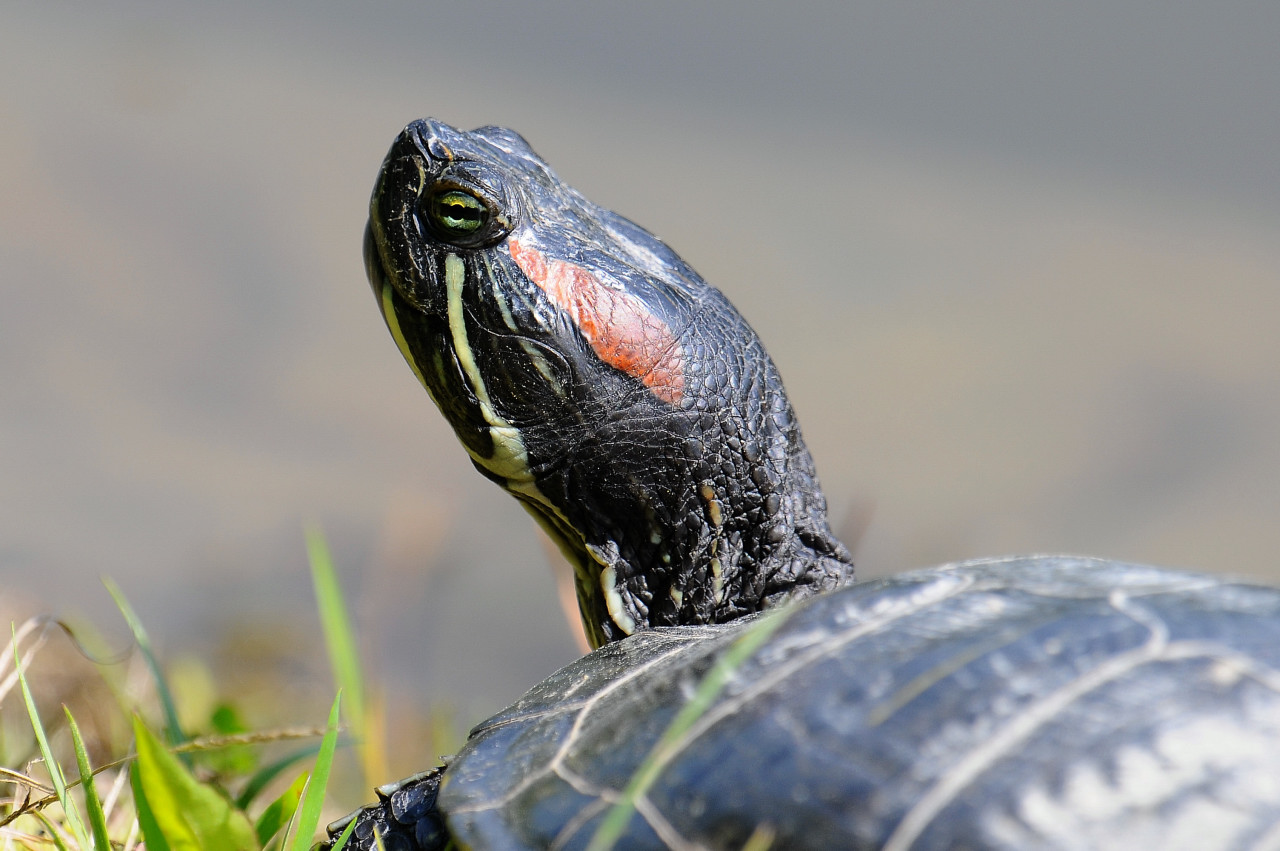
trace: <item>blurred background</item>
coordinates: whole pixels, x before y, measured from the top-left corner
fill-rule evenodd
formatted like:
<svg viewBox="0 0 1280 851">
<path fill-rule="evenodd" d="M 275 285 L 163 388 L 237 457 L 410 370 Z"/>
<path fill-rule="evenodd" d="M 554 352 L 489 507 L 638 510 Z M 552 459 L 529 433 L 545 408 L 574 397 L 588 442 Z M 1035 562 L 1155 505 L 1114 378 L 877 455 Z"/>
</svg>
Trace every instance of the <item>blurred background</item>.
<svg viewBox="0 0 1280 851">
<path fill-rule="evenodd" d="M 786 379 L 833 508 L 866 577 L 980 555 L 1061 550 L 1280 580 L 1280 50 L 1280 4 L 1086 1 L 1052 6 L 706 2 L 433 4 L 421 2 L 22 3 L 0 1 L 0 596 L 5 605 L 91 619 L 125 641 L 99 575 L 111 575 L 131 598 L 162 654 L 210 658 L 233 688 L 291 689 L 298 720 L 322 721 L 329 691 L 301 529 L 318 521 L 334 546 L 370 665 L 385 680 L 394 733 L 424 724 L 423 707 L 450 707 L 460 728 L 485 717 L 578 654 L 532 521 L 472 468 L 393 347 L 364 279 L 359 247 L 369 190 L 386 147 L 404 123 L 429 114 L 465 128 L 494 123 L 517 128 L 571 185 L 658 233 L 735 302 L 766 340 Z M 403 731 L 396 772 L 426 767 L 428 745 Z"/>
</svg>

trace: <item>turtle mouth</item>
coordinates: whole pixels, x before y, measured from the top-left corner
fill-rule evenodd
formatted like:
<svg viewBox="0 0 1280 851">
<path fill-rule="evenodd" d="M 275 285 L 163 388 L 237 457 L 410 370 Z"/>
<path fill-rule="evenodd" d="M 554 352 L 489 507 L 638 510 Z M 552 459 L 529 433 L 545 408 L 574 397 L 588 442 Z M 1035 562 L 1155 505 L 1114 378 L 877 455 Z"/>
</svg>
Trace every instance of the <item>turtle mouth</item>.
<svg viewBox="0 0 1280 851">
<path fill-rule="evenodd" d="M 428 307 L 415 298 L 413 292 L 394 272 L 394 264 L 388 262 L 374 225 L 371 219 L 366 225 L 363 242 L 363 250 L 366 276 L 375 298 L 384 312 L 387 310 L 387 297 L 389 291 L 394 293 L 417 311 L 431 312 Z"/>
</svg>

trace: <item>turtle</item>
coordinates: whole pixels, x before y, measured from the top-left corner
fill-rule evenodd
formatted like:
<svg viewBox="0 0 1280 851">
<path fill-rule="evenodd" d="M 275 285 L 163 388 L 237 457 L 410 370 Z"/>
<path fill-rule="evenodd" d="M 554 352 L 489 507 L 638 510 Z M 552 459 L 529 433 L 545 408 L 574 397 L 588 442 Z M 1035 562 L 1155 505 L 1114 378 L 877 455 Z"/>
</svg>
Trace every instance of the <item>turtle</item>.
<svg viewBox="0 0 1280 851">
<path fill-rule="evenodd" d="M 477 470 L 516 498 L 570 561 L 584 631 L 594 649 L 473 730 L 460 752 L 432 770 L 378 789 L 378 802 L 330 826 L 331 838 L 350 830 L 348 848 L 623 849 L 1280 848 L 1280 589 L 1236 579 L 1086 557 L 1041 555 L 968 561 L 858 582 L 849 551 L 830 530 L 825 498 L 777 370 L 756 333 L 729 302 L 656 236 L 567 187 L 518 133 L 491 125 L 467 132 L 426 118 L 409 124 L 393 143 L 376 180 L 363 247 L 369 281 L 400 352 L 453 428 Z M 804 201 L 781 190 L 783 204 Z"/>
</svg>

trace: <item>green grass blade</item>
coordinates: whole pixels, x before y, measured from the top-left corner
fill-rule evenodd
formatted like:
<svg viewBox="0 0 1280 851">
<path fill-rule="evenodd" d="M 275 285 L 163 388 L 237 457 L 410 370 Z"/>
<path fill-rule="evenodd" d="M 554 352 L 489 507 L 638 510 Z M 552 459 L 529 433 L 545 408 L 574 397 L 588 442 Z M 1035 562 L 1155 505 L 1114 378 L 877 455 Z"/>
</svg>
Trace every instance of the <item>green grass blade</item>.
<svg viewBox="0 0 1280 851">
<path fill-rule="evenodd" d="M 137 757 L 138 778 L 156 825 L 173 851 L 244 851 L 258 848 L 255 832 L 244 813 L 237 809 L 215 789 L 196 780 L 177 757 L 135 716 L 133 720 Z"/>
<path fill-rule="evenodd" d="M 262 768 L 251 777 L 240 794 L 235 800 L 236 807 L 242 810 L 247 810 L 257 796 L 269 784 L 278 776 L 291 766 L 305 759 L 315 757 L 319 752 L 319 745 L 304 748 L 280 759 Z"/>
<path fill-rule="evenodd" d="M 136 614 L 118 586 L 109 577 L 104 577 L 102 581 L 127 623 L 151 673 L 159 696 L 165 717 L 165 727 L 166 739 L 170 745 L 178 745 L 184 743 L 186 739 L 178 719 L 178 714 L 173 697 L 151 645 L 148 634 Z M 181 760 L 189 765 L 191 760 L 184 754 Z"/>
<path fill-rule="evenodd" d="M 747 843 L 743 846 L 742 851 L 770 851 L 776 838 L 776 831 L 769 825 L 762 824 L 758 826 L 748 839 Z"/>
<path fill-rule="evenodd" d="M 621 796 L 605 814 L 590 842 L 587 851 L 606 851 L 613 848 L 626 829 L 635 812 L 638 799 L 645 795 L 665 767 L 677 754 L 683 736 L 711 706 L 733 674 L 786 619 L 786 610 L 767 614 L 744 631 L 720 657 L 699 683 L 694 693 L 672 721 L 630 779 Z"/>
<path fill-rule="evenodd" d="M 337 742 L 342 694 L 339 690 L 333 703 L 317 760 L 300 805 L 292 843 L 292 851 L 309 851 L 313 837 L 318 829 L 326 790 Z"/>
<path fill-rule="evenodd" d="M 31 724 L 37 740 L 38 746 L 59 802 L 64 812 L 67 824 L 80 847 L 85 849 L 89 848 L 89 841 L 79 814 L 78 808 L 68 793 L 64 775 L 52 752 L 45 730 L 38 713 L 33 696 L 26 678 L 18 648 L 16 626 L 11 623 L 11 631 L 15 670 Z"/>
<path fill-rule="evenodd" d="M 54 845 L 57 851 L 69 851 L 61 834 L 56 825 L 44 813 L 37 811 L 30 813 L 37 818 L 43 825 L 46 831 L 51 838 Z"/>
<path fill-rule="evenodd" d="M 350 734 L 354 738 L 365 785 L 371 785 L 385 774 L 386 766 L 380 715 L 371 709 L 366 692 L 359 651 L 346 602 L 329 549 L 322 533 L 316 525 L 306 529 L 306 540 L 316 598 L 336 688 L 344 694 L 344 714 Z"/>
<path fill-rule="evenodd" d="M 356 826 L 356 820 L 353 819 L 334 842 L 330 851 L 343 851 L 346 845 Z"/>
<path fill-rule="evenodd" d="M 94 841 L 94 846 L 97 851 L 110 851 L 111 847 L 107 828 L 106 819 L 101 800 L 97 792 L 92 769 L 79 729 L 69 709 L 64 706 L 76 756 L 78 770 Z"/>
<path fill-rule="evenodd" d="M 358 650 L 343 594 L 328 546 L 322 533 L 316 526 L 306 529 L 306 542 L 318 608 L 336 686 L 345 696 L 345 714 L 352 729 L 362 732 L 365 713 L 363 679 Z"/>
<path fill-rule="evenodd" d="M 266 808 L 255 823 L 255 830 L 260 844 L 264 846 L 289 823 L 297 809 L 310 775 L 304 771 L 287 789 Z"/>
</svg>

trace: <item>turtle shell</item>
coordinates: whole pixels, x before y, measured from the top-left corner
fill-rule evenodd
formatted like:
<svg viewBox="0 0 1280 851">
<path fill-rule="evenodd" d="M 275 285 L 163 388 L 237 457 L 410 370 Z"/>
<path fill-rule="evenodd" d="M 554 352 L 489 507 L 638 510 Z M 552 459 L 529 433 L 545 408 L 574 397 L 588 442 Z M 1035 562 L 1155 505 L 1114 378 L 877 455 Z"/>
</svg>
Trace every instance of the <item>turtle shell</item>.
<svg viewBox="0 0 1280 851">
<path fill-rule="evenodd" d="M 649 630 L 603 648 L 560 670 L 507 709 L 478 726 L 443 775 L 434 809 L 418 805 L 436 836 L 441 813 L 452 838 L 470 849 L 599 848 L 864 848 L 868 849 L 1273 847 L 1280 838 L 1280 589 L 1137 565 L 1070 557 L 1028 557 L 968 562 L 859 584 L 735 625 Z"/>
</svg>

